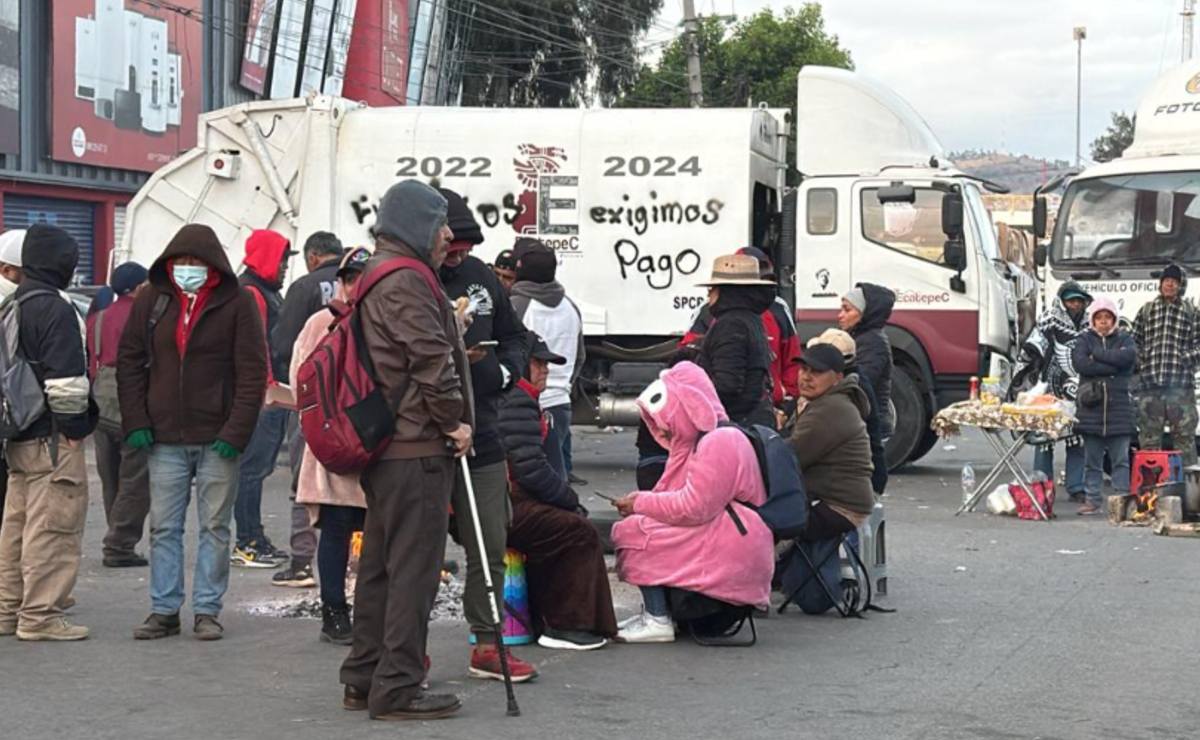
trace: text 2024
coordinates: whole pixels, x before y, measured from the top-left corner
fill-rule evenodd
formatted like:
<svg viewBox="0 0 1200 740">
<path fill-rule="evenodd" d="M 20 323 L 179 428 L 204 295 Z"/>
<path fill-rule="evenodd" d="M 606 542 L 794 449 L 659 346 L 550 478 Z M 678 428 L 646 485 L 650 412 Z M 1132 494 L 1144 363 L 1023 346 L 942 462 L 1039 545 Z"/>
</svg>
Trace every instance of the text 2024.
<svg viewBox="0 0 1200 740">
<path fill-rule="evenodd" d="M 605 157 L 604 163 L 607 168 L 604 173 L 604 177 L 643 177 L 647 176 L 662 177 L 671 177 L 683 175 L 699 176 L 702 170 L 697 156 L 691 156 L 680 163 L 675 157 L 669 156 L 648 157 L 644 156 L 627 157 L 617 156 Z"/>
<path fill-rule="evenodd" d="M 484 157 L 467 158 L 454 156 L 445 158 L 437 157 L 427 157 L 421 158 L 405 156 L 396 160 L 399 167 L 396 173 L 396 177 L 491 177 L 492 159 Z"/>
</svg>

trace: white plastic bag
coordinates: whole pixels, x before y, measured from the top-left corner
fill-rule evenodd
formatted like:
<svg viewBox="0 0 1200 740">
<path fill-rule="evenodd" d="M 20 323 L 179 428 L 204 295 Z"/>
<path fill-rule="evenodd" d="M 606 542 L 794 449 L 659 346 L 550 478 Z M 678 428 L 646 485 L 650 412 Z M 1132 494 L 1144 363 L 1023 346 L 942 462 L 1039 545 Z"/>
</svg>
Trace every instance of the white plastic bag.
<svg viewBox="0 0 1200 740">
<path fill-rule="evenodd" d="M 1016 504 L 1008 489 L 1008 485 L 1002 484 L 994 489 L 986 498 L 986 503 L 987 509 L 990 513 L 1000 515 L 1013 515 L 1016 511 Z"/>
</svg>

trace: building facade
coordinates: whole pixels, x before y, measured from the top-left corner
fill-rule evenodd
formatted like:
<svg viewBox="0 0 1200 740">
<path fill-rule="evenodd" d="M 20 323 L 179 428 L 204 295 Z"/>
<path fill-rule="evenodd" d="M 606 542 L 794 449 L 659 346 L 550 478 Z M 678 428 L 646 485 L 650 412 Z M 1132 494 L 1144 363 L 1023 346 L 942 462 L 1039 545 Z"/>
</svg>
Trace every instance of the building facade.
<svg viewBox="0 0 1200 740">
<path fill-rule="evenodd" d="M 202 112 L 257 99 L 319 93 L 338 94 L 373 105 L 452 104 L 459 100 L 462 49 L 469 27 L 471 2 L 455 0 L 169 0 L 0 0 L 0 230 L 23 228 L 38 222 L 53 223 L 71 232 L 82 248 L 77 284 L 104 283 L 111 267 L 110 258 L 122 237 L 125 206 L 157 167 L 196 144 L 198 117 Z"/>
</svg>

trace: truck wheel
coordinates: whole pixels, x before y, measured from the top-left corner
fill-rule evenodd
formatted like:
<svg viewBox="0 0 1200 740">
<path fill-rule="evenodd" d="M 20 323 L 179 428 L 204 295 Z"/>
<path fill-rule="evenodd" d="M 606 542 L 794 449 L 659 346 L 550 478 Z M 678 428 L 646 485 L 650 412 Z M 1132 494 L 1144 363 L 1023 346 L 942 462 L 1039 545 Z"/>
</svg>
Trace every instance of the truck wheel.
<svg viewBox="0 0 1200 740">
<path fill-rule="evenodd" d="M 909 462 L 916 462 L 928 453 L 936 444 L 938 440 L 938 436 L 932 429 L 927 427 L 923 437 L 918 444 L 909 458 Z"/>
<path fill-rule="evenodd" d="M 886 442 L 885 453 L 889 471 L 894 471 L 908 462 L 924 438 L 927 427 L 927 414 L 919 383 L 903 365 L 896 365 L 892 375 L 892 402 L 894 406 L 895 428 L 892 437 Z"/>
</svg>

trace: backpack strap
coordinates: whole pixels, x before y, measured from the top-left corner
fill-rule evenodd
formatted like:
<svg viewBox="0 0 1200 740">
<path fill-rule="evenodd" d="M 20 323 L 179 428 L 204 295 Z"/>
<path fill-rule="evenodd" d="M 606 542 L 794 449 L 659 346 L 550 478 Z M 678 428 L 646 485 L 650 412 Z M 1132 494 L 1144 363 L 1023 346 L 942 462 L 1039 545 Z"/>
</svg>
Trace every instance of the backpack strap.
<svg viewBox="0 0 1200 740">
<path fill-rule="evenodd" d="M 102 346 L 102 342 L 101 338 L 102 334 L 104 309 L 96 312 L 96 319 L 93 325 L 94 336 L 93 349 L 95 360 L 97 364 L 97 369 L 99 366 L 99 359 Z"/>
<path fill-rule="evenodd" d="M 149 369 L 153 364 L 154 333 L 157 325 L 165 313 L 169 303 L 170 297 L 167 293 L 159 293 L 147 319 L 147 357 L 145 368 Z"/>
</svg>

